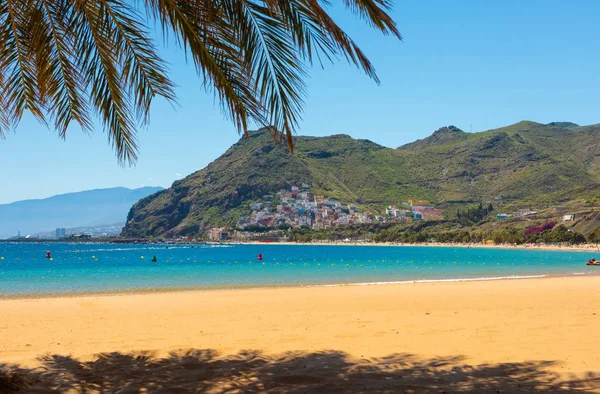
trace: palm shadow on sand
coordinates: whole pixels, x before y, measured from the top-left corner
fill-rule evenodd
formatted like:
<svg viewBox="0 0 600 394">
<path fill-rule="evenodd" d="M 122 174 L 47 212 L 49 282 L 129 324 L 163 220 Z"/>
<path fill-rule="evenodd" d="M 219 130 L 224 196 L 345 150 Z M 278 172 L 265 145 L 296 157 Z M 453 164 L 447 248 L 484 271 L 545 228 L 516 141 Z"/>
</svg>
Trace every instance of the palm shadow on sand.
<svg viewBox="0 0 600 394">
<path fill-rule="evenodd" d="M 444 357 L 427 359 L 408 354 L 395 354 L 382 358 L 354 359 L 342 352 L 326 351 L 313 353 L 291 352 L 279 355 L 267 355 L 257 351 L 246 351 L 224 357 L 211 350 L 185 350 L 171 353 L 167 358 L 155 358 L 149 351 L 130 354 L 114 353 L 100 354 L 94 361 L 82 362 L 67 356 L 54 355 L 41 358 L 41 368 L 26 369 L 0 363 L 0 392 L 53 393 L 72 392 L 99 393 L 225 393 L 248 392 L 291 393 L 318 392 L 323 393 L 355 393 L 378 392 L 401 393 L 507 393 L 530 392 L 559 393 L 588 392 L 600 390 L 600 373 L 589 372 L 584 376 L 560 376 L 547 369 L 557 364 L 552 361 L 472 365 L 466 364 L 463 357 Z"/>
</svg>

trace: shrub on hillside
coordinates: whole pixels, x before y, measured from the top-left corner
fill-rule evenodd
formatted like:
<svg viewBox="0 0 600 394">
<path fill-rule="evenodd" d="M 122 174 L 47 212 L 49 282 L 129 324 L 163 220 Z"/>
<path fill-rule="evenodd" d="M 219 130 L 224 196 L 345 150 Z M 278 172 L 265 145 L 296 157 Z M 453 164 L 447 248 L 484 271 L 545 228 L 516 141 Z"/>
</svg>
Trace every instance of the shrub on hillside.
<svg viewBox="0 0 600 394">
<path fill-rule="evenodd" d="M 550 221 L 540 226 L 534 226 L 524 229 L 524 233 L 526 236 L 535 234 L 540 233 L 544 231 L 553 229 L 554 228 L 556 224 L 554 221 Z"/>
</svg>

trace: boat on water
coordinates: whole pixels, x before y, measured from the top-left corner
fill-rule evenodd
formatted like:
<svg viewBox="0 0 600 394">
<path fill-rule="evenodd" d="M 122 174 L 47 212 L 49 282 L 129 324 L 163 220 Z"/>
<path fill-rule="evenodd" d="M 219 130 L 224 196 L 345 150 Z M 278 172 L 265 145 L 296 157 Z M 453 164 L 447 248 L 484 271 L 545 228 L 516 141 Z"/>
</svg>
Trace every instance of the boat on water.
<svg viewBox="0 0 600 394">
<path fill-rule="evenodd" d="M 595 259 L 590 259 L 592 260 L 587 261 L 586 265 L 591 266 L 600 266 L 600 261 L 596 261 Z"/>
</svg>

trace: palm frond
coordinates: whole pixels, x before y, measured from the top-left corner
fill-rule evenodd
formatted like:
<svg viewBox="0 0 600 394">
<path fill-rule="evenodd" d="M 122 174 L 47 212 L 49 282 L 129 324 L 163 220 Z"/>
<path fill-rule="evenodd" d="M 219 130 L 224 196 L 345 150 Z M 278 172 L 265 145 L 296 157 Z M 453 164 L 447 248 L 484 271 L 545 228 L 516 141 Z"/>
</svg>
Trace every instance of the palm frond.
<svg viewBox="0 0 600 394">
<path fill-rule="evenodd" d="M 216 7 L 212 7 L 213 3 L 209 1 L 191 0 L 187 1 L 175 0 L 146 0 L 146 5 L 153 17 L 160 21 L 163 30 L 168 30 L 174 32 L 179 43 L 185 51 L 190 53 L 199 74 L 203 77 L 205 86 L 209 88 L 213 87 L 226 112 L 231 118 L 238 130 L 246 132 L 248 128 L 248 109 L 240 96 L 240 92 L 236 90 L 232 83 L 236 82 L 228 78 L 228 70 L 224 68 L 223 58 L 219 61 L 215 56 L 219 53 L 223 56 L 226 49 L 223 44 L 218 48 L 209 46 L 215 34 L 211 30 L 215 27 L 222 10 Z M 223 26 L 220 30 L 226 30 L 227 26 Z"/>
<path fill-rule="evenodd" d="M 391 9 L 392 5 L 392 2 L 388 0 L 344 0 L 346 7 L 356 14 L 360 16 L 365 20 L 373 27 L 385 34 L 391 34 L 402 40 L 402 38 L 393 19 L 388 15 L 386 11 Z"/>
<path fill-rule="evenodd" d="M 304 78 L 306 73 L 303 64 L 298 57 L 298 50 L 288 30 L 275 10 L 244 0 L 224 1 L 227 14 L 231 20 L 233 26 L 236 26 L 244 62 L 251 75 L 259 95 L 260 101 L 269 114 L 269 123 L 278 133 L 273 136 L 282 140 L 285 135 L 289 147 L 293 152 L 293 132 L 297 126 L 303 102 L 302 100 L 305 90 Z"/>
<path fill-rule="evenodd" d="M 41 78 L 47 86 L 45 90 L 49 101 L 48 111 L 53 118 L 54 127 L 62 138 L 66 137 L 67 129 L 72 121 L 77 121 L 84 131 L 89 131 L 93 129 L 90 114 L 89 98 L 86 91 L 86 84 L 80 69 L 76 64 L 75 39 L 70 33 L 73 26 L 70 15 L 72 11 L 65 0 L 40 0 L 40 6 L 46 16 L 39 23 L 37 29 L 46 29 L 47 35 L 40 33 L 39 37 L 44 37 L 45 42 L 36 42 L 35 45 L 42 48 L 46 48 L 47 53 L 46 68 L 41 73 Z"/>
<path fill-rule="evenodd" d="M 152 98 L 157 95 L 174 101 L 173 84 L 166 76 L 167 72 L 165 65 L 160 58 L 152 41 L 148 38 L 149 33 L 140 19 L 140 15 L 125 3 L 114 1 L 105 1 L 106 12 L 114 26 L 115 43 L 119 62 L 122 66 L 123 84 L 130 89 L 130 96 L 134 98 L 138 116 L 143 122 L 147 121 Z"/>
<path fill-rule="evenodd" d="M 158 21 L 166 36 L 174 36 L 186 54 L 190 55 L 206 89 L 213 90 L 222 109 L 240 132 L 247 133 L 249 122 L 270 127 L 276 139 L 285 140 L 293 152 L 293 135 L 297 130 L 306 93 L 306 67 L 316 59 L 332 61 L 341 55 L 379 83 L 374 67 L 359 47 L 334 21 L 325 9 L 330 4 L 325 0 L 136 0 L 0 0 L 0 137 L 17 126 L 26 110 L 44 124 L 51 124 L 63 139 L 74 121 L 85 131 L 93 131 L 93 116 L 99 117 L 121 163 L 134 163 L 137 157 L 136 133 L 138 128 L 147 124 L 153 99 L 158 96 L 174 101 L 174 89 L 164 62 L 158 55 L 148 27 L 153 22 Z M 391 5 L 391 0 L 344 0 L 345 6 L 380 32 L 401 38 L 394 22 L 387 12 Z"/>
<path fill-rule="evenodd" d="M 121 162 L 134 163 L 137 157 L 135 138 L 137 128 L 147 123 L 152 99 L 158 95 L 174 101 L 173 85 L 168 78 L 165 63 L 159 58 L 146 26 L 146 20 L 127 1 L 119 0 L 0 0 L 0 98 L 0 134 L 16 127 L 26 110 L 43 123 L 49 118 L 59 135 L 64 138 L 71 121 L 79 123 L 83 129 L 89 131 L 93 129 L 92 116 L 98 114 Z"/>
<path fill-rule="evenodd" d="M 30 44 L 31 32 L 28 25 L 33 9 L 31 1 L 14 2 L 10 1 L 0 2 L 0 71 L 4 77 L 3 90 L 0 94 L 5 95 L 8 106 L 2 108 L 5 117 L 12 124 L 23 116 L 24 110 L 28 110 L 39 120 L 45 122 L 43 112 L 39 105 L 39 98 L 35 64 L 32 54 L 33 49 Z"/>
<path fill-rule="evenodd" d="M 99 113 L 107 131 L 110 142 L 119 154 L 119 159 L 123 162 L 134 162 L 137 158 L 137 149 L 134 130 L 133 109 L 123 74 L 123 70 L 119 67 L 120 53 L 116 50 L 115 42 L 117 33 L 105 2 L 99 2 L 83 0 L 75 0 L 74 14 L 75 19 L 73 35 L 77 52 L 84 55 L 80 58 L 80 66 L 88 84 L 87 88 L 90 94 L 93 105 Z"/>
<path fill-rule="evenodd" d="M 323 67 L 321 56 L 325 57 L 328 61 L 333 61 L 332 57 L 335 53 L 335 46 L 325 28 L 320 24 L 318 16 L 313 9 L 305 1 L 291 0 L 272 0 L 273 2 L 269 3 L 269 7 L 277 9 L 283 23 L 289 31 L 294 42 L 297 46 L 302 57 L 312 63 L 315 56 L 318 60 Z"/>
<path fill-rule="evenodd" d="M 4 139 L 6 137 L 6 133 L 10 130 L 12 126 L 12 122 L 9 118 L 9 106 L 10 104 L 6 96 L 1 93 L 6 92 L 6 86 L 4 78 L 4 74 L 0 73 L 0 139 Z"/>
</svg>

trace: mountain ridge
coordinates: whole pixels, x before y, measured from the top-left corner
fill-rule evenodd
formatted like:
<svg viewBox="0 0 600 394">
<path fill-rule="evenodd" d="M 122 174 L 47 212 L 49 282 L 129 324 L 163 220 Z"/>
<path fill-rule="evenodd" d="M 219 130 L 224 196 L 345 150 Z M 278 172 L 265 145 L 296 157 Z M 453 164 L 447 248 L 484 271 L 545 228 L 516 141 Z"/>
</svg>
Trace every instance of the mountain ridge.
<svg viewBox="0 0 600 394">
<path fill-rule="evenodd" d="M 118 187 L 100 188 L 62 193 L 46 197 L 36 198 L 32 198 L 14 201 L 0 204 L 0 207 L 12 204 L 47 200 L 60 198 L 73 195 L 78 195 L 82 193 L 90 193 L 108 191 L 141 191 L 145 189 L 159 191 L 165 189 L 161 187 L 143 186 L 139 188 L 132 189 L 127 187 L 117 186 Z"/>
<path fill-rule="evenodd" d="M 124 221 L 131 206 L 140 199 L 163 189 L 162 187 L 145 187 L 134 189 L 122 187 L 97 189 L 59 194 L 45 198 L 22 200 L 0 205 L 0 238 L 15 236 L 19 231 L 24 235 L 51 231 L 58 227 L 67 228 L 110 224 Z"/>
<path fill-rule="evenodd" d="M 130 210 L 123 234 L 130 236 L 170 236 L 199 234 L 214 226 L 231 225 L 241 216 L 248 213 L 247 203 L 278 190 L 303 183 L 310 184 L 316 193 L 343 201 L 381 209 L 385 205 L 416 199 L 427 199 L 444 206 L 457 201 L 468 203 L 494 200 L 506 204 L 548 205 L 570 199 L 591 197 L 600 187 L 600 125 L 580 126 L 565 122 L 555 122 L 546 125 L 528 120 L 501 128 L 475 133 L 467 133 L 453 126 L 439 129 L 429 137 L 394 149 L 385 147 L 368 140 L 359 140 L 340 134 L 327 137 L 296 137 L 296 151 L 292 157 L 283 145 L 274 144 L 267 131 L 251 132 L 249 138 L 242 138 L 221 156 L 202 169 L 174 183 L 172 187 L 141 201 Z"/>
</svg>

